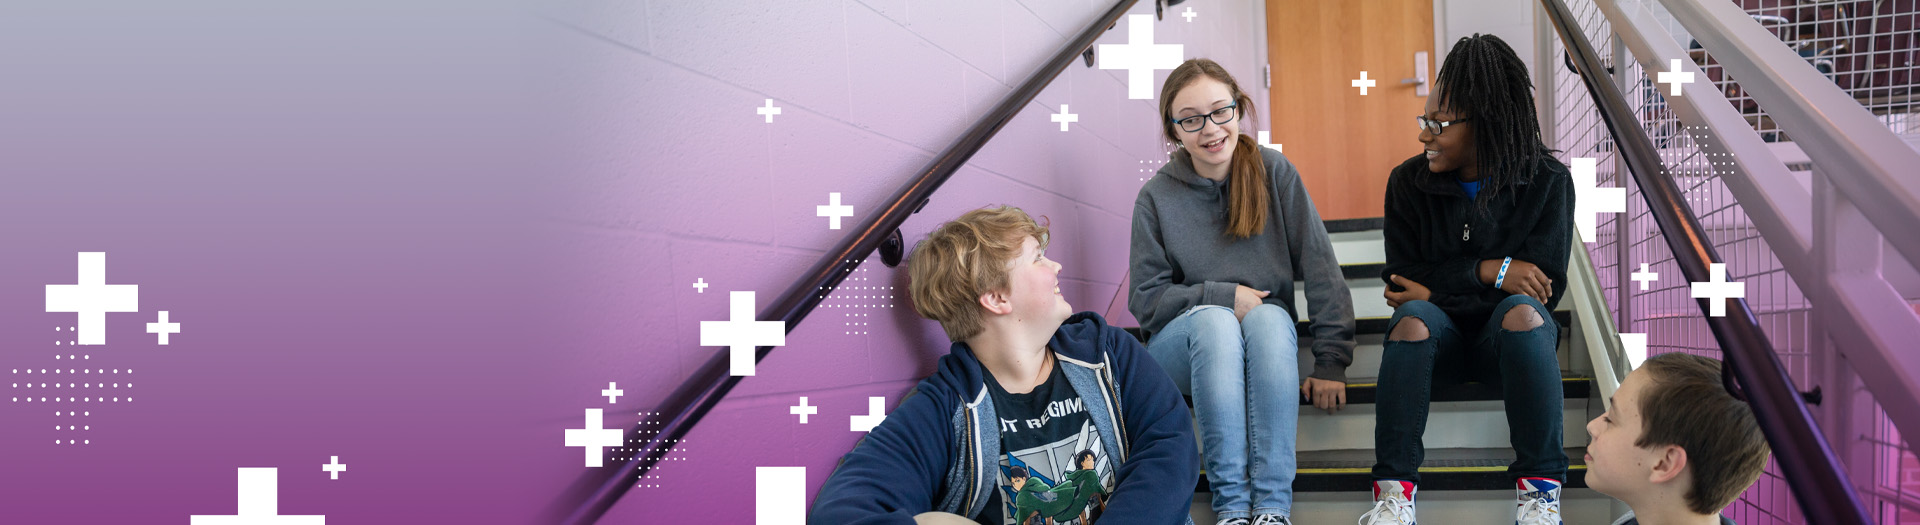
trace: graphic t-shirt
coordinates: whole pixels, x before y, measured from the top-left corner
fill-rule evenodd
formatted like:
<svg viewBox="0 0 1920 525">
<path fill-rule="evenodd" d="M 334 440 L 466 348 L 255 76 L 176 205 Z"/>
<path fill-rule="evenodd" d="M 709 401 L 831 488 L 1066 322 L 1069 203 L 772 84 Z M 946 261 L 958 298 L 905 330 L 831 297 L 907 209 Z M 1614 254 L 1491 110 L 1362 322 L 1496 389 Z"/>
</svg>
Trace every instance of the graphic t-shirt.
<svg viewBox="0 0 1920 525">
<path fill-rule="evenodd" d="M 1112 465 L 1099 435 L 1087 413 L 1085 404 L 1056 364 L 1047 381 L 1026 394 L 1008 393 L 990 374 L 986 385 L 1000 424 L 1002 454 L 997 485 L 987 508 L 975 521 L 986 525 L 1045 524 L 1050 517 L 1058 525 L 1097 523 L 1115 483 Z"/>
</svg>

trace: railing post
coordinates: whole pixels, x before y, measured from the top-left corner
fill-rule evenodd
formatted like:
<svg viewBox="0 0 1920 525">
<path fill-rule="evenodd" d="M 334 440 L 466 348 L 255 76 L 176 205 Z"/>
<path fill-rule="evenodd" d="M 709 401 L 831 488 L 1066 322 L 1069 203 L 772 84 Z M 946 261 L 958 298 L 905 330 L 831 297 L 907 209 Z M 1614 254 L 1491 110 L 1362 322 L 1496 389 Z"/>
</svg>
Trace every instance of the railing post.
<svg viewBox="0 0 1920 525">
<path fill-rule="evenodd" d="M 1823 317 L 1845 312 L 1827 277 L 1844 272 L 1878 272 L 1882 260 L 1880 236 L 1860 212 L 1833 184 L 1826 171 L 1816 164 L 1811 173 L 1814 241 L 1812 262 L 1820 279 L 1817 283 L 1802 286 L 1813 303 L 1809 320 L 1815 337 L 1810 343 L 1821 347 L 1819 364 L 1824 368 L 1816 377 L 1826 381 L 1829 398 L 1822 411 L 1828 417 L 1824 425 L 1836 455 L 1852 468 L 1848 470 L 1850 480 L 1856 487 L 1878 487 L 1881 467 L 1875 453 L 1876 445 L 1864 441 L 1878 421 L 1867 397 L 1858 396 L 1859 381 L 1841 361 L 1844 357 L 1828 336 L 1827 327 L 1836 325 Z M 1863 491 L 1866 496 L 1880 499 L 1876 491 Z"/>
<path fill-rule="evenodd" d="M 1632 228 L 1631 212 L 1614 214 L 1616 277 L 1617 288 L 1616 329 L 1622 333 L 1637 333 L 1633 328 L 1634 314 L 1634 288 L 1627 285 L 1632 282 L 1633 265 L 1632 247 L 1638 236 L 1637 232 Z M 1612 52 L 1613 79 L 1622 92 L 1626 93 L 1628 83 L 1625 50 L 1617 32 L 1609 30 L 1608 38 Z M 1613 183 L 1618 187 L 1630 188 L 1628 175 L 1629 171 L 1621 145 L 1616 137 L 1613 152 L 1615 172 Z"/>
</svg>

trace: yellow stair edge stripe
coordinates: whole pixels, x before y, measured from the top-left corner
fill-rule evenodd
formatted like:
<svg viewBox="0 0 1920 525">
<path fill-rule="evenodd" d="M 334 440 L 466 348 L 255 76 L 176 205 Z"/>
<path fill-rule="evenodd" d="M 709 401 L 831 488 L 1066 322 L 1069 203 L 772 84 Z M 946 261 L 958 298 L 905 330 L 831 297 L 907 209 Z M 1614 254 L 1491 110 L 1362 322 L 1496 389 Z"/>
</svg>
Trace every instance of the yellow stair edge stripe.
<svg viewBox="0 0 1920 525">
<path fill-rule="evenodd" d="M 1377 387 L 1379 383 L 1350 383 L 1346 386 L 1350 388 L 1363 387 Z M 1593 381 L 1593 378 L 1589 377 L 1563 377 L 1563 381 Z"/>
</svg>

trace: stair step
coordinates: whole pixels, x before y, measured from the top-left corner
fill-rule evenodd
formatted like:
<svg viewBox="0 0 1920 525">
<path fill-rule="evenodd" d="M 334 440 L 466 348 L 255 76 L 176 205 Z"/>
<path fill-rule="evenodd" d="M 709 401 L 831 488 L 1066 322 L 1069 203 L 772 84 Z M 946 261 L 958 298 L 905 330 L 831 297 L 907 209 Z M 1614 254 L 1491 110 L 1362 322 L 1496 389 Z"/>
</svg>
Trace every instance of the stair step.
<svg viewBox="0 0 1920 525">
<path fill-rule="evenodd" d="M 1430 393 L 1432 402 L 1477 401 L 1503 400 L 1503 392 L 1492 384 L 1475 382 L 1460 384 L 1434 387 Z M 1371 404 L 1375 402 L 1378 389 L 1377 378 L 1350 378 L 1346 391 L 1348 405 L 1361 404 Z M 1594 378 L 1575 376 L 1564 376 L 1562 381 L 1564 397 L 1568 399 L 1583 399 L 1589 397 Z M 1311 400 L 1302 398 L 1302 405 L 1312 405 Z"/>
<path fill-rule="evenodd" d="M 1328 233 L 1341 233 L 1374 230 L 1382 230 L 1384 226 L 1384 217 L 1371 217 L 1367 218 L 1324 220 L 1323 223 Z"/>
<path fill-rule="evenodd" d="M 1367 317 L 1355 319 L 1356 331 L 1356 336 L 1365 335 L 1386 335 L 1391 317 Z M 1571 323 L 1571 310 L 1559 310 L 1552 313 L 1556 323 L 1560 325 L 1562 333 L 1566 333 Z M 1303 344 L 1312 341 L 1312 336 L 1308 330 L 1311 325 L 1311 321 L 1297 321 L 1296 328 L 1296 333 L 1301 335 L 1300 339 Z M 1144 345 L 1146 341 L 1139 327 L 1125 327 L 1124 330 L 1131 334 Z"/>
<path fill-rule="evenodd" d="M 1421 491 L 1416 516 L 1422 524 L 1487 524 L 1512 523 L 1515 516 L 1515 500 L 1511 486 L 1496 490 Z M 1363 490 L 1358 492 L 1304 492 L 1295 494 L 1291 510 L 1291 521 L 1297 524 L 1350 524 L 1373 507 L 1371 492 Z M 1618 519 L 1614 509 L 1615 500 L 1588 488 L 1566 488 L 1561 495 L 1561 515 L 1565 523 L 1575 525 L 1605 525 Z M 1218 518 L 1211 508 L 1211 494 L 1195 493 L 1189 512 L 1196 524 L 1212 525 Z"/>
<path fill-rule="evenodd" d="M 1419 470 L 1422 478 L 1418 489 L 1423 493 L 1434 491 L 1511 490 L 1515 487 L 1505 470 L 1516 457 L 1511 449 L 1429 449 Z M 1318 492 L 1348 492 L 1371 493 L 1371 469 L 1375 461 L 1374 451 L 1370 449 L 1301 452 L 1297 454 L 1297 472 L 1293 487 L 1295 493 Z M 1586 488 L 1585 480 L 1584 447 L 1564 449 L 1570 461 L 1566 488 Z M 1198 478 L 1196 492 L 1209 492 L 1207 480 L 1203 472 Z"/>
</svg>

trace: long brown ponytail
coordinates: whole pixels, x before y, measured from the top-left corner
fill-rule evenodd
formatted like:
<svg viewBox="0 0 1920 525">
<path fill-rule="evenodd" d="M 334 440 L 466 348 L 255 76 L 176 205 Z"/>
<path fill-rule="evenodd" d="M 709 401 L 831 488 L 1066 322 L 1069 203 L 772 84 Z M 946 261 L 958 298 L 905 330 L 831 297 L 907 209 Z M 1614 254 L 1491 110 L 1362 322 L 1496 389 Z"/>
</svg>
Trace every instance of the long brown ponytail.
<svg viewBox="0 0 1920 525">
<path fill-rule="evenodd" d="M 1240 134 L 1229 171 L 1229 209 L 1228 234 L 1240 238 L 1249 238 L 1264 231 L 1270 204 L 1271 192 L 1260 146 L 1250 135 Z"/>
<path fill-rule="evenodd" d="M 1271 190 L 1261 148 L 1253 137 L 1242 132 L 1238 137 L 1229 170 L 1228 221 L 1226 234 L 1238 238 L 1248 238 L 1262 233 L 1265 229 L 1270 207 Z M 1227 86 L 1233 99 L 1238 105 L 1236 118 L 1243 122 L 1254 114 L 1255 106 L 1252 98 L 1243 93 L 1231 75 L 1216 62 L 1202 57 L 1186 61 L 1171 72 L 1161 91 L 1160 110 L 1163 133 L 1170 142 L 1178 142 L 1173 121 L 1171 104 L 1176 94 L 1201 76 L 1209 77 Z"/>
</svg>

